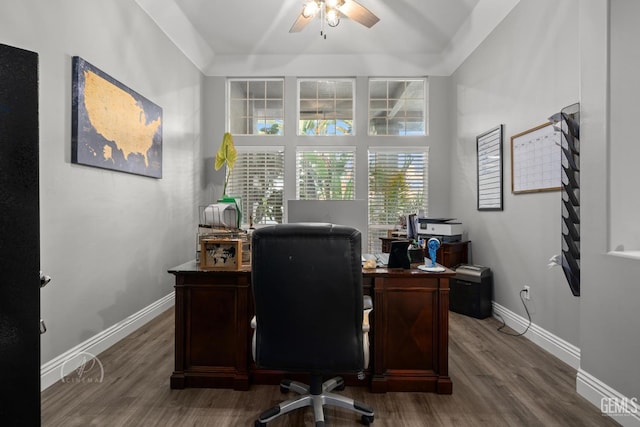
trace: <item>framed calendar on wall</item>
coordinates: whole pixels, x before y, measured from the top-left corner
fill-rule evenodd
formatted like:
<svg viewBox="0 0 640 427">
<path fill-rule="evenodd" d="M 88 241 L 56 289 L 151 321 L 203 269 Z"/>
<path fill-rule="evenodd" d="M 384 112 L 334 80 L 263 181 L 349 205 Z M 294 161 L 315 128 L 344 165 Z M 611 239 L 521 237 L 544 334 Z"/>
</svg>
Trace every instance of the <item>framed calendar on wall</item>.
<svg viewBox="0 0 640 427">
<path fill-rule="evenodd" d="M 515 135 L 511 136 L 511 152 L 512 194 L 561 190 L 561 143 L 559 130 L 550 123 L 546 123 Z"/>
</svg>

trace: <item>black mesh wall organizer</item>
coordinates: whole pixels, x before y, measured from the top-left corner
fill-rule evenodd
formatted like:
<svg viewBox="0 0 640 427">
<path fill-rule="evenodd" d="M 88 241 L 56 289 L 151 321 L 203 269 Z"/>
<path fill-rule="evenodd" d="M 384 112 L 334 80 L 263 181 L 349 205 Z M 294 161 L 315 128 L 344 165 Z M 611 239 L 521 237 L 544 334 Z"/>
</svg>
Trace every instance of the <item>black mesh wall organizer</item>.
<svg viewBox="0 0 640 427">
<path fill-rule="evenodd" d="M 580 159 L 579 155 L 580 149 L 580 104 L 576 103 L 562 109 L 560 113 L 562 160 L 562 267 L 566 278 L 574 296 L 580 296 Z"/>
</svg>

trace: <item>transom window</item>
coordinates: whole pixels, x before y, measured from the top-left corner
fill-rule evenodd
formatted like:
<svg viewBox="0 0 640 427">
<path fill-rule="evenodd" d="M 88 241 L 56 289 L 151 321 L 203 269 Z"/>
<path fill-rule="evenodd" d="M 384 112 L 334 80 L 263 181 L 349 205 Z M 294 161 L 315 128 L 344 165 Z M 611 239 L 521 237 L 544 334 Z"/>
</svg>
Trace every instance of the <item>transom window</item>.
<svg viewBox="0 0 640 427">
<path fill-rule="evenodd" d="M 355 200 L 355 147 L 333 148 L 317 148 L 299 147 L 296 152 L 296 172 L 297 182 L 296 191 L 297 199 L 306 200 Z"/>
<path fill-rule="evenodd" d="M 354 79 L 338 79 L 324 80 L 298 79 L 299 104 L 298 115 L 298 135 L 353 135 L 354 113 Z"/>
<path fill-rule="evenodd" d="M 284 131 L 284 79 L 246 80 L 228 79 L 228 109 L 229 131 L 235 135 L 283 135 Z"/>
<path fill-rule="evenodd" d="M 426 135 L 426 79 L 385 79 L 371 78 L 369 82 L 369 135 Z"/>
</svg>

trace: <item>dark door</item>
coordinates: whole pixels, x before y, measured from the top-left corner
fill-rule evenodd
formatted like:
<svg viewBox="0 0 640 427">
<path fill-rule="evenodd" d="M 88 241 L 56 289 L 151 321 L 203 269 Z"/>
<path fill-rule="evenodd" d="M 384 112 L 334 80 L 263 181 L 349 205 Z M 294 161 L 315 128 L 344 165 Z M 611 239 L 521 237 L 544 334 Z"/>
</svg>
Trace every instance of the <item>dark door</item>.
<svg viewBox="0 0 640 427">
<path fill-rule="evenodd" d="M 38 426 L 40 422 L 40 345 L 39 204 L 38 144 L 39 138 L 38 123 L 38 57 L 35 53 L 0 44 L 0 283 L 0 424 L 15 426 Z"/>
</svg>

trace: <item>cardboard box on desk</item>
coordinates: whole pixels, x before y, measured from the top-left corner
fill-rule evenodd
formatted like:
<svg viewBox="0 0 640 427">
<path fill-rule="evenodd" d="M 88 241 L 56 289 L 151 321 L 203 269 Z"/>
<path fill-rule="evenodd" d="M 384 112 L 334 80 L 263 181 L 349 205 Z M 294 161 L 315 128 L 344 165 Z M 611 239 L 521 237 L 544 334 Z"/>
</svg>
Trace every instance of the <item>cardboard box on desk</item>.
<svg viewBox="0 0 640 427">
<path fill-rule="evenodd" d="M 242 239 L 201 239 L 200 264 L 200 268 L 210 270 L 234 271 L 242 269 Z"/>
<path fill-rule="evenodd" d="M 250 235 L 242 230 L 238 229 L 216 229 L 200 225 L 197 235 L 196 242 L 196 262 L 200 262 L 201 244 L 204 239 L 216 239 L 220 240 L 239 239 L 242 241 L 242 264 L 250 264 L 251 258 L 251 242 Z"/>
</svg>

